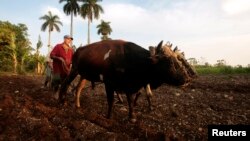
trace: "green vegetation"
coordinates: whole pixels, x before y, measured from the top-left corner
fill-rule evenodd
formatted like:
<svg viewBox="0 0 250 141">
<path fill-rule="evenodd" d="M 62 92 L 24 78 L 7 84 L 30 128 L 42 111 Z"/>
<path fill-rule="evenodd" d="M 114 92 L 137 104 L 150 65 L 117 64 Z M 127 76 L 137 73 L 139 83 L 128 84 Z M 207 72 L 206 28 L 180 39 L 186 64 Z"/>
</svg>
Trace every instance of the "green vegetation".
<svg viewBox="0 0 250 141">
<path fill-rule="evenodd" d="M 239 66 L 235 67 L 229 66 L 203 66 L 199 65 L 201 66 L 195 66 L 195 68 L 197 72 L 197 73 L 202 75 L 203 74 L 250 74 L 250 67 L 243 67 Z"/>
<path fill-rule="evenodd" d="M 31 53 L 35 50 L 31 47 L 31 44 L 28 38 L 28 29 L 26 25 L 24 24 L 18 24 L 16 25 L 11 23 L 7 21 L 0 21 L 0 72 L 11 72 L 16 73 L 23 74 L 27 72 L 34 72 L 38 62 L 39 61 L 42 63 L 45 57 L 41 56 L 37 56 Z"/>
<path fill-rule="evenodd" d="M 102 34 L 102 35 L 101 39 L 103 40 L 107 40 L 111 39 L 107 36 L 111 34 L 112 30 L 112 28 L 110 26 L 110 22 L 106 22 L 103 20 L 101 20 L 101 22 L 98 26 L 97 24 L 98 32 L 97 30 L 98 35 L 101 34 Z"/>
</svg>

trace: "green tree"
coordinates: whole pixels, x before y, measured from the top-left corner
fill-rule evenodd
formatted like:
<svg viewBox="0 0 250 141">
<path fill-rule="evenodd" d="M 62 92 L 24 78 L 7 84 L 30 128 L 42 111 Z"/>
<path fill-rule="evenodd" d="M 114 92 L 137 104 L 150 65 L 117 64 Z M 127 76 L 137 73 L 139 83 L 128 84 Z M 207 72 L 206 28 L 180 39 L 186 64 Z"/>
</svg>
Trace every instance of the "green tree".
<svg viewBox="0 0 250 141">
<path fill-rule="evenodd" d="M 12 42 L 11 36 L 12 32 L 11 34 L 12 31 L 10 29 L 6 28 L 3 22 L 0 22 L 0 28 L 1 26 L 0 31 L 0 50 L 3 50 L 6 46 L 10 45 L 11 40 Z"/>
<path fill-rule="evenodd" d="M 39 50 L 43 45 L 43 43 L 42 43 L 40 35 L 39 35 L 37 44 L 36 45 L 36 54 L 35 52 L 36 64 L 37 64 L 36 67 L 36 72 L 37 74 L 41 74 L 41 64 L 42 64 L 39 58 L 40 58 L 40 54 Z"/>
<path fill-rule="evenodd" d="M 226 61 L 223 59 L 219 60 L 217 60 L 217 64 L 216 62 L 215 66 L 226 66 Z"/>
<path fill-rule="evenodd" d="M 6 23 L 1 22 L 0 25 L 0 67 L 1 71 L 9 71 L 14 69 L 17 64 L 17 62 L 15 50 L 15 35 L 13 31 L 8 27 Z M 8 64 L 13 64 L 12 66 Z M 14 53 L 14 57 L 13 55 Z"/>
<path fill-rule="evenodd" d="M 188 59 L 187 59 L 190 65 L 191 64 L 193 66 L 197 66 L 198 64 L 198 62 L 196 58 L 190 58 Z"/>
<path fill-rule="evenodd" d="M 100 15 L 100 13 L 104 13 L 104 10 L 103 9 L 97 2 L 101 0 L 82 0 L 83 2 L 83 6 L 82 4 L 80 12 L 81 16 L 85 19 L 86 17 L 88 20 L 88 45 L 90 42 L 90 24 L 93 20 L 93 18 L 95 19 L 99 19 Z"/>
<path fill-rule="evenodd" d="M 59 24 L 60 25 L 62 26 L 63 25 L 61 21 L 60 22 L 60 18 L 56 15 L 52 15 L 51 10 L 50 12 L 49 10 L 48 15 L 45 15 L 39 18 L 40 20 L 44 20 L 46 21 L 42 24 L 41 29 L 42 31 L 46 31 L 47 27 L 48 29 L 49 36 L 48 39 L 48 53 L 50 52 L 51 44 L 50 42 L 51 38 L 51 32 L 55 30 L 53 29 L 56 29 L 56 31 L 60 32 Z"/>
<path fill-rule="evenodd" d="M 31 53 L 32 49 L 30 45 L 30 42 L 28 38 L 28 32 L 27 34 L 28 29 L 25 24 L 21 24 L 15 25 L 8 22 L 4 22 L 0 21 L 0 42 L 1 48 L 0 46 L 1 51 L 0 54 L 0 62 L 1 70 L 4 71 L 8 71 L 12 70 L 15 73 L 17 73 L 17 69 L 20 68 L 19 70 L 24 72 L 24 65 L 25 65 L 24 61 L 27 56 Z"/>
<path fill-rule="evenodd" d="M 16 43 L 17 52 L 17 56 L 19 64 L 19 73 L 24 73 L 25 71 L 25 60 L 26 60 L 30 59 L 28 57 L 31 53 L 32 50 L 33 52 L 33 48 L 31 47 L 31 43 L 28 38 L 28 29 L 26 25 L 24 24 L 17 24 L 19 25 L 15 27 L 16 38 L 15 45 Z"/>
<path fill-rule="evenodd" d="M 37 59 L 38 61 L 39 59 L 40 68 L 38 69 L 42 69 L 39 71 L 42 71 L 38 74 L 42 74 L 42 73 L 44 69 L 44 64 L 46 57 L 42 55 L 39 55 L 38 59 L 37 58 L 36 52 L 35 54 L 30 54 L 27 58 L 27 60 L 25 60 L 25 65 L 26 63 L 25 68 L 26 72 L 34 73 L 35 72 L 36 74 L 37 70 Z"/>
<path fill-rule="evenodd" d="M 110 35 L 112 31 L 112 28 L 110 26 L 110 22 L 106 22 L 103 20 L 101 20 L 101 22 L 98 26 L 97 24 L 98 32 L 97 30 L 98 35 L 101 34 L 102 34 L 102 35 L 101 39 L 104 40 L 108 40 L 109 39 L 108 35 Z"/>
<path fill-rule="evenodd" d="M 77 16 L 77 13 L 78 15 L 80 11 L 80 7 L 78 3 L 79 2 L 81 2 L 81 0 L 59 0 L 59 3 L 66 2 L 66 3 L 63 8 L 64 13 L 67 15 L 71 15 L 71 20 L 70 31 L 70 35 L 73 36 L 73 16 Z"/>
<path fill-rule="evenodd" d="M 16 73 L 17 71 L 17 64 L 18 66 L 17 57 L 17 50 L 15 42 L 16 37 L 14 32 L 12 31 L 8 31 L 9 37 L 8 36 L 9 40 L 8 44 L 4 49 L 5 51 L 3 52 L 3 56 L 7 57 L 10 56 L 12 60 L 13 68 L 13 72 Z M 6 59 L 8 58 L 3 59 L 6 61 L 4 62 L 2 63 L 10 62 Z"/>
</svg>

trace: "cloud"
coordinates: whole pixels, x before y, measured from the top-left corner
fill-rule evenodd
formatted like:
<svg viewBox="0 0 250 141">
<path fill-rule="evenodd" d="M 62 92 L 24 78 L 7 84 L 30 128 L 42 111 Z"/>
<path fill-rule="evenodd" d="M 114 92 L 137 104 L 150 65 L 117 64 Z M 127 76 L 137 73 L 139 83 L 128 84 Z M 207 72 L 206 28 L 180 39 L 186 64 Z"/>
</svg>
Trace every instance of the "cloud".
<svg viewBox="0 0 250 141">
<path fill-rule="evenodd" d="M 154 40 L 162 40 L 160 39 L 169 40 L 174 40 L 182 38 L 186 40 L 186 39 L 190 37 L 199 36 L 204 33 L 208 33 L 213 34 L 213 30 L 210 28 L 216 28 L 215 21 L 218 21 L 218 17 L 214 17 L 213 11 L 214 7 L 207 7 L 208 4 L 212 5 L 212 3 L 204 2 L 193 3 L 189 2 L 189 3 L 181 1 L 177 3 L 172 4 L 172 7 L 155 9 L 146 9 L 142 7 L 130 4 L 113 4 L 105 5 L 103 9 L 106 9 L 104 16 L 102 18 L 105 20 L 110 21 L 114 32 L 112 34 L 116 35 L 116 32 L 123 37 L 129 37 L 138 40 Z"/>
<path fill-rule="evenodd" d="M 229 15 L 238 15 L 246 12 L 250 12 L 250 4 L 249 0 L 222 0 L 222 7 L 223 11 L 224 11 Z"/>
<path fill-rule="evenodd" d="M 250 19 L 243 15 L 240 17 L 227 17 L 223 12 L 223 4 L 215 0 L 208 1 L 198 0 L 194 0 L 184 1 L 180 0 L 169 4 L 168 8 L 157 8 L 150 9 L 136 5 L 125 3 L 117 3 L 104 5 L 105 13 L 101 18 L 106 21 L 110 21 L 113 31 L 110 38 L 117 38 L 132 41 L 147 48 L 150 45 L 156 45 L 161 40 L 170 41 L 175 45 L 179 46 L 183 51 L 187 52 L 188 56 L 198 58 L 203 57 L 209 62 L 215 62 L 219 59 L 224 59 L 229 60 L 228 62 L 235 65 L 240 59 L 232 56 L 236 54 L 242 54 L 242 63 L 247 64 L 246 58 L 250 59 L 248 56 L 240 51 L 244 50 L 250 52 L 246 45 L 248 42 L 244 39 L 249 38 L 250 25 Z M 241 14 L 245 11 L 244 9 Z"/>
<path fill-rule="evenodd" d="M 47 6 L 43 8 L 42 13 L 43 15 L 48 13 L 48 11 L 51 11 L 53 15 L 58 15 L 64 26 L 65 25 L 70 25 L 70 15 L 66 15 L 62 10 L 55 7 Z M 78 22 L 82 21 L 82 18 L 79 16 L 75 17 L 74 18 L 74 22 Z"/>
<path fill-rule="evenodd" d="M 160 1 L 160 3 L 156 3 L 151 0 L 148 0 L 142 5 L 130 3 L 114 2 L 113 3 L 105 2 L 103 5 L 105 12 L 99 20 L 94 20 L 91 26 L 91 42 L 100 41 L 100 36 L 96 34 L 96 25 L 99 24 L 101 19 L 111 22 L 111 27 L 113 31 L 110 36 L 113 39 L 122 39 L 134 42 L 146 48 L 151 45 L 157 45 L 162 40 L 172 42 L 174 46 L 177 46 L 186 53 L 187 57 L 203 58 L 210 63 L 214 64 L 219 59 L 225 59 L 230 64 L 234 65 L 241 64 L 246 65 L 250 59 L 246 52 L 250 52 L 250 49 L 246 46 L 249 44 L 248 40 L 250 37 L 249 33 L 250 29 L 250 21 L 247 8 L 237 13 L 237 16 L 229 14 L 226 10 L 225 5 L 227 5 L 229 1 L 223 0 L 224 1 L 211 0 L 207 1 L 201 0 L 196 0 Z M 83 20 L 79 15 L 74 20 L 74 35 L 75 39 L 74 42 L 77 46 L 82 43 L 85 44 L 86 40 L 87 24 L 87 20 Z M 66 16 L 63 11 L 53 7 L 45 7 L 42 14 L 46 14 L 50 10 L 55 14 L 59 15 L 64 24 L 70 24 L 70 16 Z M 61 37 L 53 35 L 57 41 L 60 41 Z M 69 32 L 68 27 L 64 27 L 64 33 Z M 239 3 L 243 4 L 242 0 L 239 0 Z M 151 8 L 150 3 L 154 4 Z"/>
</svg>

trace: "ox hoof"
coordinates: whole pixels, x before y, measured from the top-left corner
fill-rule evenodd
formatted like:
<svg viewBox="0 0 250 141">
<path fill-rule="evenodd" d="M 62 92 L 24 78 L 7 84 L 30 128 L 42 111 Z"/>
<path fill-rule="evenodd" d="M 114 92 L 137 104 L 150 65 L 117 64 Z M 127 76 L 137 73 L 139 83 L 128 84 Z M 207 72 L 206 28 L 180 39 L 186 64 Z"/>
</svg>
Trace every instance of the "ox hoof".
<svg viewBox="0 0 250 141">
<path fill-rule="evenodd" d="M 131 123 L 135 123 L 136 122 L 136 118 L 131 118 L 129 120 Z"/>
</svg>

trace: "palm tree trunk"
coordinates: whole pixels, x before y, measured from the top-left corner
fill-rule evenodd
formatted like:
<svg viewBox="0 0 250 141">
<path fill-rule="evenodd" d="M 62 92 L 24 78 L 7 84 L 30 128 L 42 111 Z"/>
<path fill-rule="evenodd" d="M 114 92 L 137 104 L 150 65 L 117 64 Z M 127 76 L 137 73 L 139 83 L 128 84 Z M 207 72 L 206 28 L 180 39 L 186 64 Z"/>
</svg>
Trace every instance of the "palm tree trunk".
<svg viewBox="0 0 250 141">
<path fill-rule="evenodd" d="M 49 56 L 51 45 L 50 44 L 51 36 L 51 32 L 49 28 L 49 32 L 48 43 L 48 56 Z"/>
<path fill-rule="evenodd" d="M 88 19 L 88 44 L 90 44 L 90 19 Z"/>
<path fill-rule="evenodd" d="M 17 63 L 17 58 L 16 54 L 13 54 L 13 61 L 14 65 L 13 63 L 14 71 L 14 73 L 17 73 L 17 67 L 18 61 Z"/>
<path fill-rule="evenodd" d="M 39 74 L 39 53 L 37 48 L 36 56 L 37 66 L 36 73 Z"/>
<path fill-rule="evenodd" d="M 37 74 L 42 74 L 42 67 L 41 63 L 38 63 Z"/>
<path fill-rule="evenodd" d="M 20 69 L 22 74 L 24 71 L 24 57 L 22 57 L 21 60 L 21 64 Z"/>
<path fill-rule="evenodd" d="M 70 36 L 73 37 L 73 12 L 71 12 L 71 19 L 70 32 Z"/>
</svg>

